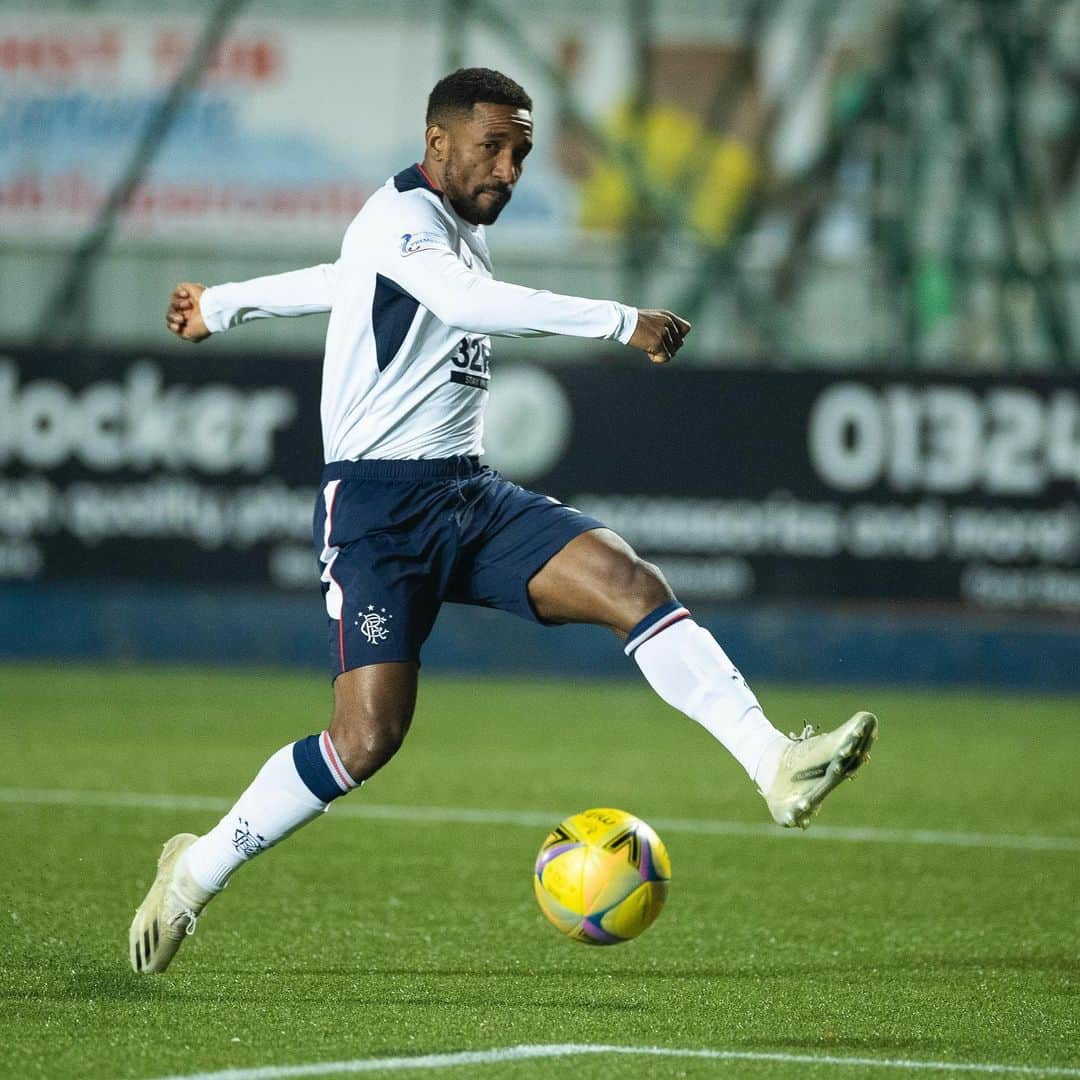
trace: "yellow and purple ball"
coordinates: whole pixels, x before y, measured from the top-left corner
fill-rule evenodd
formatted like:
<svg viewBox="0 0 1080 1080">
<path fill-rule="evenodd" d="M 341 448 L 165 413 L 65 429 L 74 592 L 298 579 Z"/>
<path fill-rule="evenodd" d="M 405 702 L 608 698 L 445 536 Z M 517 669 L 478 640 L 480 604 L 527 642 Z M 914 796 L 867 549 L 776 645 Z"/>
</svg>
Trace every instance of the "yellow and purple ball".
<svg viewBox="0 0 1080 1080">
<path fill-rule="evenodd" d="M 613 945 L 637 937 L 654 922 L 665 904 L 671 872 L 670 856 L 656 832 L 644 821 L 624 811 L 608 808 L 593 808 L 567 818 L 546 837 L 535 864 L 534 887 L 538 903 L 550 923 L 573 940 L 592 945 Z"/>
</svg>

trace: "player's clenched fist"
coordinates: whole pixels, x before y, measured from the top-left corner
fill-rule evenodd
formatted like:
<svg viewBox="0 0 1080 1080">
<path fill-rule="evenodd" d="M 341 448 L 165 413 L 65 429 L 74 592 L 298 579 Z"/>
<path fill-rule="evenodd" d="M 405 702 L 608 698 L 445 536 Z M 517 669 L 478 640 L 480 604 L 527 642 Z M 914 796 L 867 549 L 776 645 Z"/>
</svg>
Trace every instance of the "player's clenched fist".
<svg viewBox="0 0 1080 1080">
<path fill-rule="evenodd" d="M 640 310 L 635 330 L 628 344 L 646 352 L 653 363 L 667 363 L 682 345 L 685 338 L 691 329 L 691 323 L 667 310 Z"/>
<path fill-rule="evenodd" d="M 210 336 L 200 310 L 200 298 L 206 287 L 197 283 L 184 282 L 176 286 L 170 298 L 166 316 L 166 325 L 169 330 L 184 340 L 198 342 Z"/>
</svg>

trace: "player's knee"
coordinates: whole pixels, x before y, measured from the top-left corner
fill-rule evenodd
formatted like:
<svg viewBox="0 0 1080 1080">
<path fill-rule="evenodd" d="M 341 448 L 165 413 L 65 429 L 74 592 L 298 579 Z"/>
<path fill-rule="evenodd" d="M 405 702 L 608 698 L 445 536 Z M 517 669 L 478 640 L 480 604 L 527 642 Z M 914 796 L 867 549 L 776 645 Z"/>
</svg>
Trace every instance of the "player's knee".
<svg viewBox="0 0 1080 1080">
<path fill-rule="evenodd" d="M 635 555 L 631 561 L 628 579 L 625 584 L 625 595 L 632 598 L 635 604 L 643 610 L 642 617 L 660 605 L 670 600 L 673 594 L 666 580 L 658 567 Z"/>
<path fill-rule="evenodd" d="M 661 605 L 670 601 L 674 596 L 659 568 L 630 552 L 625 558 L 621 558 L 612 564 L 606 585 L 607 594 L 617 599 L 617 616 L 608 623 L 613 628 L 624 633 Z"/>
<path fill-rule="evenodd" d="M 358 782 L 366 780 L 391 759 L 401 746 L 411 723 L 412 715 L 411 707 L 373 709 L 337 708 L 330 729 L 331 737 L 347 771 Z"/>
</svg>

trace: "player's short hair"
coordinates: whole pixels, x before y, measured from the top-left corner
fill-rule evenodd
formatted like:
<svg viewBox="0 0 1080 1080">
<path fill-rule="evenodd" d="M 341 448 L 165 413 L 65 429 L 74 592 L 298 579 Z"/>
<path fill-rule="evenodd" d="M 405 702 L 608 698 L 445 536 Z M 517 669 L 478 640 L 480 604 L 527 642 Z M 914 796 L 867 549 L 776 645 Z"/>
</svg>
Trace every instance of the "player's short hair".
<svg viewBox="0 0 1080 1080">
<path fill-rule="evenodd" d="M 521 86 L 507 76 L 493 69 L 476 67 L 459 69 L 441 79 L 435 86 L 429 96 L 426 115 L 426 124 L 444 124 L 453 113 L 469 113 L 477 103 L 481 103 L 511 106 L 519 109 L 532 110 L 532 99 Z"/>
</svg>

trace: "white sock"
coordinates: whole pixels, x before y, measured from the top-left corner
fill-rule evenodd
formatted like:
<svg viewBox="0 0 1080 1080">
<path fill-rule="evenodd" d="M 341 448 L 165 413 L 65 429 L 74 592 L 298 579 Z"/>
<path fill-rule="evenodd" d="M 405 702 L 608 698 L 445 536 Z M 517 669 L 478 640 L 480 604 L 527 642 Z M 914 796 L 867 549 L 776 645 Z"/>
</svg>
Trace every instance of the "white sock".
<svg viewBox="0 0 1080 1080">
<path fill-rule="evenodd" d="M 212 892 L 220 891 L 237 868 L 325 812 L 329 805 L 314 794 L 297 772 L 292 743 L 271 756 L 232 808 L 215 827 L 192 844 L 182 858 L 198 885 Z"/>
<path fill-rule="evenodd" d="M 631 635 L 627 646 L 650 685 L 662 699 L 706 728 L 735 758 L 761 790 L 766 791 L 775 777 L 780 757 L 789 740 L 769 722 L 752 690 L 712 635 L 685 614 L 663 626 L 663 619 L 654 624 L 659 628 L 648 637 L 650 627 L 643 634 Z"/>
</svg>

